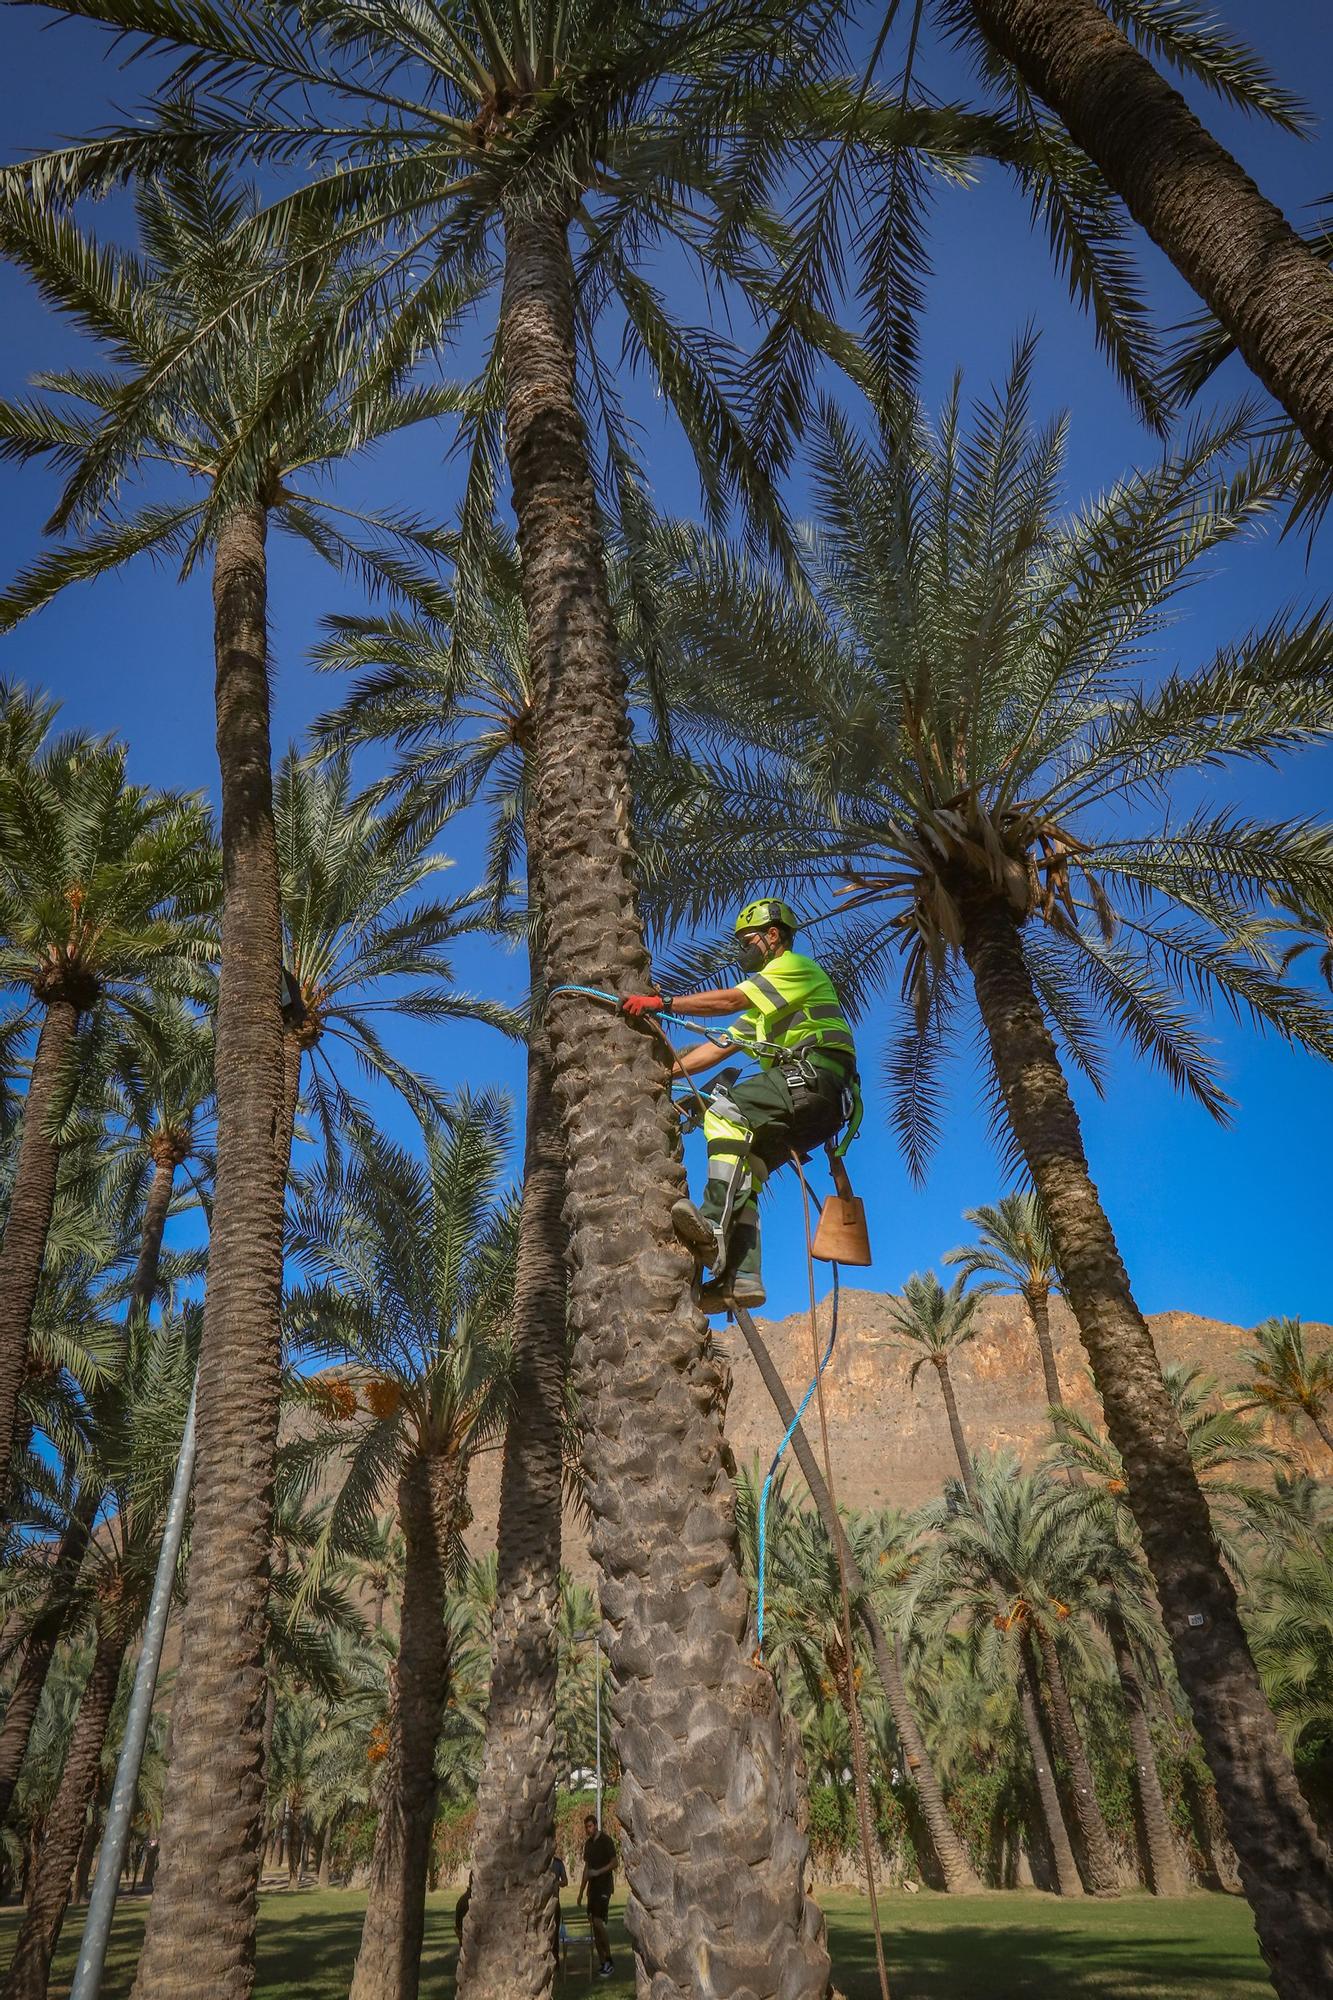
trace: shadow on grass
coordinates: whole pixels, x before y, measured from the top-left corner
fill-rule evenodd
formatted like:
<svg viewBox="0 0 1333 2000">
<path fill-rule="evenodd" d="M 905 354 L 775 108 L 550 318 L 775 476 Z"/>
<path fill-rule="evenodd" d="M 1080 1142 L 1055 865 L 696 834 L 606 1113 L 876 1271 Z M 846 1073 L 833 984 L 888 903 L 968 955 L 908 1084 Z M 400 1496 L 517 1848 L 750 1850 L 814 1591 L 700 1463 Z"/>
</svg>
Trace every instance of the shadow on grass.
<svg viewBox="0 0 1333 2000">
<path fill-rule="evenodd" d="M 891 1910 L 884 1937 L 893 2000 L 1271 2000 L 1272 1989 L 1245 1921 L 1234 1936 L 1219 1937 L 1206 1900 L 1192 1898 L 1176 1913 L 1190 1920 L 1164 1935 L 1159 1920 L 1161 1906 L 1110 1905 L 1119 1922 L 1107 1922 L 1105 1906 L 1073 1905 L 1062 1922 L 1016 1920 L 1007 1911 L 996 1920 L 953 1923 L 941 1914 L 929 1925 L 914 1925 L 911 1913 Z M 861 1913 L 829 1911 L 829 1935 L 837 1985 L 850 2000 L 878 2000 L 879 1990 L 870 1923 Z M 1145 1909 L 1140 1928 L 1133 1920 L 1137 1909 Z"/>
<path fill-rule="evenodd" d="M 936 1896 L 885 1899 L 885 1937 L 893 2000 L 1271 2000 L 1271 1990 L 1255 1944 L 1248 1908 L 1232 1899 L 1203 1895 L 1168 1903 L 1136 1896 L 1105 1904 L 1020 1895 L 959 1899 Z M 362 1930 L 364 1894 L 307 1891 L 268 1894 L 263 1898 L 254 2000 L 344 2000 Z M 824 1895 L 836 1984 L 850 2000 L 877 2000 L 878 1988 L 867 1906 L 859 1898 Z M 590 1972 L 585 1926 L 570 1912 L 571 1942 L 557 2000 L 577 2000 L 592 1990 L 616 2000 L 633 2000 L 633 1971 L 618 1898 L 611 1915 L 616 1976 L 602 1981 Z M 422 2000 L 443 2000 L 454 1991 L 455 1948 L 452 1918 L 456 1889 L 429 1898 L 423 1959 Z M 118 1912 L 101 2000 L 128 2000 L 147 1905 L 130 1899 Z M 69 1914 L 50 1990 L 50 2000 L 66 2000 L 85 1911 L 76 1908 Z M 0 1911 L 0 1968 L 8 1962 L 20 1913 Z"/>
</svg>

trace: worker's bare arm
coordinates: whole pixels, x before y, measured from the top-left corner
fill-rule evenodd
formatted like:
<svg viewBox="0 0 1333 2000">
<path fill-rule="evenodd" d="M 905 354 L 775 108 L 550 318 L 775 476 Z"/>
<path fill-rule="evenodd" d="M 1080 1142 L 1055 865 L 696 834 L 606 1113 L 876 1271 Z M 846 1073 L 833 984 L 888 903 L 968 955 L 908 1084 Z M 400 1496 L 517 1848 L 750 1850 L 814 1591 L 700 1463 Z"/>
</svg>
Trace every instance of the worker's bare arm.
<svg viewBox="0 0 1333 2000">
<path fill-rule="evenodd" d="M 684 1051 L 676 1058 L 673 1068 L 675 1074 L 684 1075 L 701 1074 L 719 1065 L 733 1051 L 719 1050 L 710 1043 L 704 1042 Z"/>
</svg>

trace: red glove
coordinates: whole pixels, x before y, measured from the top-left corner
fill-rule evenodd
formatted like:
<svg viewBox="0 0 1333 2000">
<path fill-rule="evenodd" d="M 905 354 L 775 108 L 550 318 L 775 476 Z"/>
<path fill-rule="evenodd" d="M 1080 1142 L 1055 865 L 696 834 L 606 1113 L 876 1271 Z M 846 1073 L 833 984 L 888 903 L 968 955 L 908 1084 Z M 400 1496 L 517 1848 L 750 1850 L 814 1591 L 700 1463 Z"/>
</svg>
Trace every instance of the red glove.
<svg viewBox="0 0 1333 2000">
<path fill-rule="evenodd" d="M 654 995 L 637 994 L 626 997 L 621 1003 L 621 1012 L 632 1020 L 657 1012 L 671 1012 L 671 1000 Z"/>
</svg>

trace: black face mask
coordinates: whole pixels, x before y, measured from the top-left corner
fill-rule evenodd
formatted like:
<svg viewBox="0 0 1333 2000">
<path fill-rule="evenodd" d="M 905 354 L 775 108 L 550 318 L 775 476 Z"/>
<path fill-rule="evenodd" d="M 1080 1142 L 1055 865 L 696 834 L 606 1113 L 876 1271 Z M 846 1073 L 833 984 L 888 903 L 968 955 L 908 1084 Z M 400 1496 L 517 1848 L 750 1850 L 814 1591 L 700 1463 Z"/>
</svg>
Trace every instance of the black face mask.
<svg viewBox="0 0 1333 2000">
<path fill-rule="evenodd" d="M 743 974 L 748 976 L 761 970 L 766 961 L 766 954 L 761 944 L 754 940 L 746 940 L 741 943 L 738 950 L 738 962 Z"/>
</svg>

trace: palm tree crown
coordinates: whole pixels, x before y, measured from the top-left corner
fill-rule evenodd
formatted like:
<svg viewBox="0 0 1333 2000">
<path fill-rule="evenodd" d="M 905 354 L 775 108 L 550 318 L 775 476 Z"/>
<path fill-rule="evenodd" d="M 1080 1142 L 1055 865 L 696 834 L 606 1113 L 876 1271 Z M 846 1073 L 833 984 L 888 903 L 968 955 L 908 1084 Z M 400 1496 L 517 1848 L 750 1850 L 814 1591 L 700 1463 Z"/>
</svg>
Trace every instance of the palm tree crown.
<svg viewBox="0 0 1333 2000">
<path fill-rule="evenodd" d="M 322 765 L 290 753 L 277 775 L 274 803 L 283 903 L 287 984 L 284 1011 L 289 1039 L 300 1056 L 309 1055 L 308 1079 L 327 1143 L 360 1112 L 355 1099 L 327 1059 L 329 1042 L 351 1051 L 364 1071 L 396 1088 L 422 1115 L 439 1114 L 444 1100 L 386 1047 L 375 1017 L 387 1014 L 415 1020 L 479 1019 L 512 1032 L 516 1022 L 503 1007 L 456 990 L 445 946 L 488 923 L 486 903 L 474 894 L 447 900 L 427 894 L 433 879 L 452 864 L 447 857 L 431 850 L 428 832 L 399 815 L 377 813 L 372 795 L 355 793 L 348 754 L 339 754 Z"/>
<path fill-rule="evenodd" d="M 1007 1279 L 1026 1297 L 1031 1292 L 1046 1294 L 1059 1284 L 1046 1221 L 1036 1196 L 1029 1190 L 1006 1194 L 998 1204 L 987 1204 L 965 1211 L 964 1219 L 976 1230 L 979 1241 L 947 1252 L 942 1262 L 959 1269 L 961 1278 L 988 1281 L 974 1288 L 979 1292 L 1001 1288 L 991 1280 Z"/>
<path fill-rule="evenodd" d="M 438 539 L 421 522 L 406 516 L 352 511 L 318 490 L 331 467 L 378 438 L 454 407 L 457 398 L 446 388 L 404 385 L 420 354 L 412 345 L 392 356 L 342 346 L 292 380 L 292 358 L 339 309 L 350 280 L 303 240 L 260 241 L 255 194 L 229 188 L 221 174 L 193 171 L 146 182 L 135 196 L 140 250 L 101 245 L 84 236 L 68 218 L 37 205 L 12 202 L 5 209 L 6 250 L 24 266 L 48 302 L 71 317 L 108 351 L 112 372 L 77 370 L 37 376 L 38 396 L 0 405 L 0 453 L 14 459 L 49 458 L 67 477 L 52 529 L 76 528 L 75 542 L 39 556 L 0 600 L 0 622 L 26 617 L 68 584 L 105 574 L 144 553 L 172 556 L 188 571 L 229 513 L 259 506 L 288 534 L 373 584 L 409 583 L 426 597 Z M 166 496 L 129 501 L 132 476 L 166 474 Z"/>
<path fill-rule="evenodd" d="M 978 1329 L 974 1320 L 981 1293 L 966 1291 L 967 1274 L 960 1274 L 946 1291 L 934 1273 L 914 1274 L 904 1284 L 901 1298 L 890 1301 L 890 1322 L 901 1345 L 918 1350 L 908 1377 L 913 1386 L 922 1367 L 930 1363 L 937 1365 L 974 1337 Z"/>
<path fill-rule="evenodd" d="M 1229 1110 L 1214 1054 L 1193 1023 L 1187 1001 L 1202 997 L 1323 1053 L 1333 1052 L 1333 1016 L 1283 980 L 1269 944 L 1268 892 L 1318 894 L 1333 870 L 1328 833 L 1311 822 L 1267 823 L 1226 808 L 1170 813 L 1173 784 L 1207 765 L 1270 755 L 1314 738 L 1333 721 L 1333 631 L 1319 613 L 1280 620 L 1223 649 L 1197 673 L 1170 672 L 1152 694 L 1140 687 L 1141 656 L 1198 559 L 1262 516 L 1281 494 L 1281 473 L 1260 455 L 1223 483 L 1218 468 L 1244 435 L 1243 418 L 1228 419 L 1068 519 L 1056 505 L 1066 422 L 1035 431 L 1027 418 L 1033 347 L 1021 348 L 1004 389 L 977 411 L 969 434 L 956 388 L 935 431 L 919 409 L 898 413 L 895 446 L 871 447 L 826 410 L 814 458 L 820 519 L 810 538 L 813 599 L 797 605 L 771 575 L 708 538 L 676 530 L 678 658 L 706 720 L 713 771 L 664 759 L 652 821 L 684 815 L 702 861 L 685 913 L 717 909 L 738 869 L 799 891 L 840 881 L 848 891 L 838 978 L 847 998 L 866 994 L 900 962 L 906 1016 L 888 1065 L 895 1122 L 913 1172 L 923 1173 L 937 1128 L 941 1062 L 962 996 L 962 909 L 997 897 L 1012 914 L 1038 994 L 1070 1057 L 1098 1087 L 1104 1074 L 1099 1030 L 1108 1022 L 1218 1118 Z M 1151 827 L 1126 814 L 1137 800 L 1154 807 Z"/>
<path fill-rule="evenodd" d="M 216 952 L 215 912 L 220 878 L 205 814 L 197 801 L 127 783 L 123 748 L 91 745 L 70 752 L 58 741 L 25 767 L 0 772 L 0 981 L 28 988 L 40 1004 L 66 997 L 84 1014 L 104 1001 L 127 1007 L 143 996 L 146 985 L 202 997 L 210 990 L 205 965 Z"/>
<path fill-rule="evenodd" d="M 292 1222 L 291 1247 L 312 1276 L 291 1294 L 289 1314 L 294 1336 L 309 1352 L 352 1367 L 364 1413 L 339 1495 L 320 1538 L 324 1547 L 370 1533 L 387 1490 L 409 1453 L 460 1459 L 498 1435 L 505 1409 L 505 1314 L 512 1275 L 514 1209 L 499 1193 L 499 1168 L 508 1128 L 504 1101 L 490 1093 L 454 1100 L 447 1120 L 427 1123 L 422 1161 L 369 1130 L 356 1134 L 346 1165 L 322 1176 L 298 1198 Z M 320 1563 L 311 1557 L 306 1576 L 318 1581 Z"/>
<path fill-rule="evenodd" d="M 1310 1422 L 1328 1449 L 1333 1452 L 1333 1348 L 1311 1353 L 1306 1348 L 1305 1331 L 1299 1318 L 1272 1318 L 1255 1327 L 1252 1337 L 1257 1344 L 1242 1356 L 1249 1372 L 1241 1409 L 1261 1409 L 1293 1424 L 1302 1417 Z"/>
</svg>

